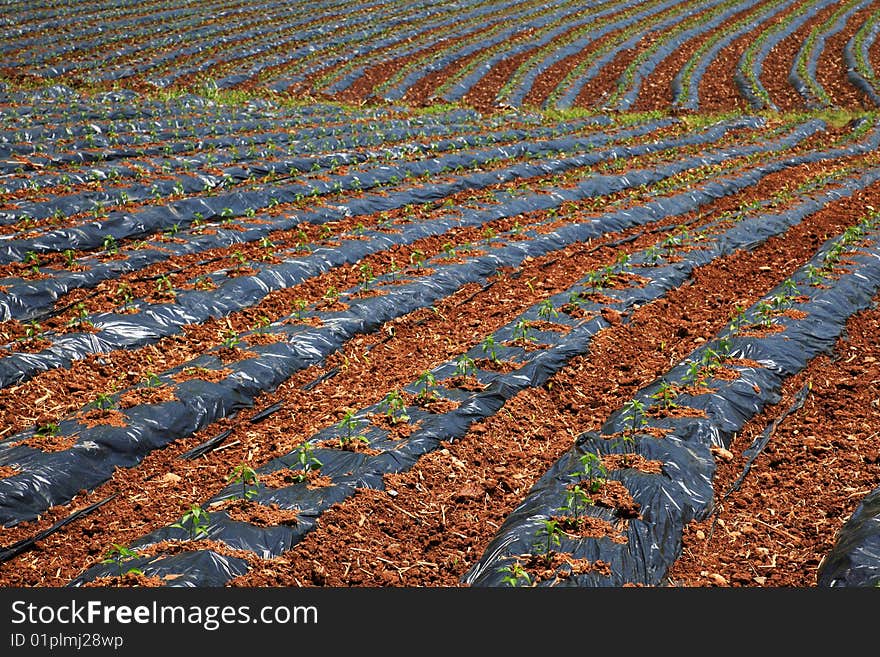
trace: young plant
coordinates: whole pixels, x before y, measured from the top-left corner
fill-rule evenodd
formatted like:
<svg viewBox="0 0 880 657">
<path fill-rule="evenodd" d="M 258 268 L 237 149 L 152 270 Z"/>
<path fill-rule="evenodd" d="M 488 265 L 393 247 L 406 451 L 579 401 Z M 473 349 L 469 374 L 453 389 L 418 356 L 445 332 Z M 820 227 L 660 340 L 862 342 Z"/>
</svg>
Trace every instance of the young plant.
<svg viewBox="0 0 880 657">
<path fill-rule="evenodd" d="M 140 569 L 133 567 L 124 570 L 124 561 L 142 556 L 138 552 L 122 545 L 113 543 L 111 548 L 106 552 L 104 559 L 100 562 L 103 564 L 115 564 L 118 570 L 118 574 L 120 577 L 126 574 L 138 574 L 142 575 L 143 573 Z"/>
<path fill-rule="evenodd" d="M 259 481 L 258 475 L 254 469 L 245 464 L 238 464 L 227 477 L 226 482 L 241 485 L 241 497 L 246 500 L 258 494 L 257 485 Z"/>
<path fill-rule="evenodd" d="M 462 354 L 456 361 L 455 375 L 465 377 L 472 375 L 476 376 L 477 368 L 474 360 L 465 354 Z"/>
<path fill-rule="evenodd" d="M 580 457 L 580 462 L 582 466 L 582 470 L 573 474 L 583 477 L 587 480 L 587 490 L 591 493 L 595 493 L 599 491 L 604 484 L 607 476 L 607 470 L 598 454 L 588 452 Z"/>
<path fill-rule="evenodd" d="M 109 410 L 116 407 L 116 402 L 109 393 L 98 393 L 95 399 L 92 403 L 93 407 L 99 410 Z"/>
<path fill-rule="evenodd" d="M 210 519 L 207 512 L 200 506 L 196 504 L 192 504 L 188 511 L 184 514 L 180 521 L 170 526 L 188 531 L 190 540 L 195 540 L 208 535 L 208 531 L 210 524 Z"/>
<path fill-rule="evenodd" d="M 388 417 L 391 424 L 396 424 L 403 421 L 408 421 L 410 418 L 406 411 L 406 403 L 404 398 L 399 391 L 395 390 L 388 393 L 379 406 Z"/>
<path fill-rule="evenodd" d="M 422 402 L 428 402 L 439 398 L 436 388 L 437 381 L 435 376 L 431 371 L 427 370 L 420 375 L 416 382 L 417 387 L 419 387 L 419 390 L 415 398 Z"/>
<path fill-rule="evenodd" d="M 633 433 L 648 423 L 645 417 L 645 406 L 640 400 L 632 399 L 623 406 L 622 420 L 628 425 L 628 431 Z"/>
<path fill-rule="evenodd" d="M 376 278 L 372 267 L 369 263 L 365 262 L 359 266 L 361 285 L 361 289 L 365 291 L 368 290 L 370 285 Z"/>
<path fill-rule="evenodd" d="M 549 319 L 558 317 L 559 314 L 550 299 L 545 299 L 539 304 L 538 317 L 549 320 Z"/>
<path fill-rule="evenodd" d="M 227 329 L 223 334 L 223 339 L 222 346 L 228 349 L 235 349 L 240 343 L 240 338 L 237 332 L 232 329 Z"/>
<path fill-rule="evenodd" d="M 557 510 L 561 512 L 569 514 L 577 525 L 580 521 L 582 516 L 587 508 L 593 503 L 586 490 L 581 487 L 580 484 L 575 484 L 566 489 L 565 494 L 565 504 Z"/>
<path fill-rule="evenodd" d="M 322 467 L 323 463 L 313 455 L 313 446 L 309 443 L 303 443 L 300 449 L 297 459 L 301 471 L 295 475 L 295 482 L 300 483 L 307 481 L 309 472 L 318 470 Z"/>
<path fill-rule="evenodd" d="M 761 299 L 756 306 L 757 317 L 759 320 L 761 326 L 766 327 L 772 326 L 774 322 L 774 306 L 769 302 Z"/>
<path fill-rule="evenodd" d="M 481 344 L 481 348 L 489 360 L 496 363 L 500 361 L 497 355 L 496 348 L 497 344 L 493 336 L 490 335 L 485 338 Z"/>
<path fill-rule="evenodd" d="M 675 401 L 674 401 L 677 395 L 672 385 L 666 381 L 662 381 L 658 389 L 651 397 L 659 402 L 661 408 L 668 410 L 678 407 Z"/>
<path fill-rule="evenodd" d="M 529 322 L 525 318 L 521 318 L 516 323 L 513 330 L 513 340 L 536 341 L 537 339 L 531 332 L 531 327 Z"/>
<path fill-rule="evenodd" d="M 42 437 L 50 437 L 58 434 L 60 430 L 59 424 L 52 422 L 38 425 L 35 431 L 35 435 Z"/>
<path fill-rule="evenodd" d="M 533 546 L 535 549 L 540 551 L 539 554 L 543 554 L 548 564 L 552 562 L 553 546 L 559 546 L 561 542 L 561 536 L 563 532 L 557 519 L 545 519 L 543 526 L 537 534 L 536 541 Z"/>
<path fill-rule="evenodd" d="M 531 584 L 531 579 L 528 573 L 519 561 L 514 562 L 497 570 L 500 573 L 507 573 L 502 579 L 502 582 L 514 587 L 518 586 L 522 583 L 528 586 Z"/>
<path fill-rule="evenodd" d="M 356 417 L 353 411 L 347 411 L 337 426 L 340 431 L 344 432 L 339 438 L 340 446 L 345 447 L 350 444 L 357 441 L 365 443 L 369 442 L 366 436 L 358 433 L 360 426 L 360 421 Z"/>
</svg>

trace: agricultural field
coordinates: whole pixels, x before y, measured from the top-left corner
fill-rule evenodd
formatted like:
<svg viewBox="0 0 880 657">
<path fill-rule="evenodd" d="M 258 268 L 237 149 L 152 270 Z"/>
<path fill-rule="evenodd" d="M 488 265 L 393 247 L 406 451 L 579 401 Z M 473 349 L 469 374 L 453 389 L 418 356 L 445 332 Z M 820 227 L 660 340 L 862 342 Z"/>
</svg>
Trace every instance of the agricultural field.
<svg viewBox="0 0 880 657">
<path fill-rule="evenodd" d="M 880 2 L 864 0 L 372 1 L 61 2 L 1 0 L 0 74 L 0 587 L 867 587 L 880 585 L 880 84 Z"/>
</svg>

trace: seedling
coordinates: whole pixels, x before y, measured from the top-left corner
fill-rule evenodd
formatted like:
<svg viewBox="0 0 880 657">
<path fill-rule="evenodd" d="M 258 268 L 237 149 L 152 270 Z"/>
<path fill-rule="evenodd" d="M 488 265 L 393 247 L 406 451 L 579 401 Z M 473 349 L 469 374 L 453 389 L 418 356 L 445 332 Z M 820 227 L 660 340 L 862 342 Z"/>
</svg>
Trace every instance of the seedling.
<svg viewBox="0 0 880 657">
<path fill-rule="evenodd" d="M 810 286 L 816 287 L 820 286 L 824 278 L 824 274 L 821 269 L 818 268 L 811 264 L 808 264 L 805 268 L 806 277 Z"/>
<path fill-rule="evenodd" d="M 262 257 L 265 261 L 271 259 L 274 255 L 274 251 L 275 245 L 269 238 L 265 236 L 259 240 L 260 247 L 265 251 Z"/>
<path fill-rule="evenodd" d="M 553 547 L 560 545 L 561 541 L 562 530 L 557 519 L 546 519 L 543 526 L 539 531 L 537 535 L 537 539 L 533 547 L 545 556 L 548 564 L 552 561 Z"/>
<path fill-rule="evenodd" d="M 301 471 L 295 477 L 297 484 L 307 480 L 309 472 L 317 470 L 321 468 L 323 464 L 320 460 L 315 457 L 313 453 L 313 446 L 309 443 L 304 443 L 301 447 L 297 458 Z"/>
<path fill-rule="evenodd" d="M 92 322 L 88 318 L 89 312 L 84 302 L 79 302 L 75 305 L 74 316 L 68 323 L 68 326 L 74 327 L 79 326 L 92 326 Z"/>
<path fill-rule="evenodd" d="M 31 320 L 28 324 L 25 330 L 25 340 L 33 340 L 39 337 L 42 331 L 42 326 L 35 320 Z"/>
<path fill-rule="evenodd" d="M 195 540 L 208 535 L 208 531 L 210 524 L 210 519 L 206 511 L 196 504 L 192 504 L 188 511 L 184 514 L 180 521 L 171 525 L 171 527 L 187 530 L 189 534 L 189 540 Z"/>
<path fill-rule="evenodd" d="M 450 242 L 445 242 L 442 247 L 442 250 L 446 257 L 450 258 L 454 258 L 456 255 L 456 251 L 454 247 Z"/>
<path fill-rule="evenodd" d="M 118 253 L 118 245 L 116 240 L 114 236 L 108 234 L 103 238 L 102 246 L 105 252 L 111 255 L 114 255 Z"/>
<path fill-rule="evenodd" d="M 127 574 L 138 574 L 142 575 L 143 573 L 140 569 L 132 567 L 124 571 L 124 562 L 129 559 L 136 558 L 140 556 L 138 552 L 122 545 L 114 543 L 105 555 L 105 558 L 100 562 L 103 564 L 116 564 L 119 576 Z"/>
<path fill-rule="evenodd" d="M 240 343 L 240 338 L 237 332 L 232 329 L 228 329 L 222 334 L 224 339 L 222 343 L 223 347 L 230 349 L 235 349 Z"/>
<path fill-rule="evenodd" d="M 623 406 L 622 420 L 629 425 L 629 431 L 633 432 L 647 424 L 647 420 L 644 415 L 645 411 L 645 407 L 643 403 L 636 399 L 632 399 Z"/>
<path fill-rule="evenodd" d="M 749 323 L 745 313 L 745 310 L 739 306 L 735 306 L 736 311 L 730 321 L 729 328 L 731 332 L 736 333 Z"/>
<path fill-rule="evenodd" d="M 291 303 L 293 311 L 291 316 L 295 319 L 299 320 L 304 317 L 304 312 L 308 306 L 308 302 L 303 299 L 296 299 Z"/>
<path fill-rule="evenodd" d="M 486 354 L 488 359 L 493 362 L 499 362 L 499 360 L 496 351 L 496 342 L 493 336 L 489 334 L 481 344 L 482 351 Z"/>
<path fill-rule="evenodd" d="M 592 501 L 587 492 L 579 484 L 575 484 L 565 490 L 566 501 L 564 505 L 558 509 L 559 511 L 570 514 L 577 525 L 580 521 L 581 517 L 587 507 L 592 506 Z"/>
<path fill-rule="evenodd" d="M 48 437 L 53 436 L 58 434 L 60 430 L 58 423 L 50 422 L 37 426 L 35 433 L 36 435 L 42 437 Z"/>
<path fill-rule="evenodd" d="M 762 299 L 756 306 L 757 317 L 762 327 L 769 327 L 773 325 L 774 321 L 774 308 L 772 304 Z"/>
<path fill-rule="evenodd" d="M 28 251 L 23 261 L 25 265 L 29 265 L 34 274 L 39 274 L 39 267 L 41 263 L 39 256 L 36 252 L 32 251 Z"/>
<path fill-rule="evenodd" d="M 226 479 L 227 483 L 240 484 L 241 488 L 241 495 L 242 499 L 249 499 L 258 494 L 257 486 L 259 478 L 255 470 L 246 464 L 241 464 L 236 466 Z"/>
<path fill-rule="evenodd" d="M 605 482 L 607 471 L 600 457 L 596 454 L 588 452 L 580 457 L 580 461 L 582 466 L 582 471 L 573 474 L 587 478 L 588 490 L 591 493 L 596 493 L 602 486 Z"/>
<path fill-rule="evenodd" d="M 702 365 L 701 365 L 700 361 L 688 361 L 688 370 L 682 378 L 684 381 L 696 386 L 703 383 Z"/>
<path fill-rule="evenodd" d="M 388 393 L 379 405 L 379 409 L 383 409 L 389 420 L 393 424 L 403 421 L 408 421 L 410 418 L 406 411 L 406 403 L 404 398 L 400 392 L 395 390 Z"/>
<path fill-rule="evenodd" d="M 368 263 L 364 261 L 359 267 L 362 290 L 367 290 L 376 277 L 375 277 L 372 266 Z"/>
<path fill-rule="evenodd" d="M 146 387 L 150 388 L 154 388 L 162 386 L 162 381 L 158 375 L 152 372 L 147 372 L 145 380 Z"/>
<path fill-rule="evenodd" d="M 174 291 L 172 282 L 166 274 L 162 274 L 156 281 L 155 287 L 157 296 L 175 298 L 177 293 Z"/>
<path fill-rule="evenodd" d="M 341 448 L 355 441 L 359 441 L 365 443 L 369 442 L 367 438 L 363 435 L 358 433 L 360 426 L 360 422 L 355 416 L 354 411 L 347 411 L 336 427 L 345 433 L 339 437 L 340 444 Z"/>
<path fill-rule="evenodd" d="M 100 410 L 107 410 L 115 408 L 116 403 L 110 394 L 106 393 L 99 393 L 92 403 L 93 407 Z"/>
<path fill-rule="evenodd" d="M 514 587 L 519 586 L 521 582 L 528 586 L 531 584 L 531 579 L 528 573 L 519 561 L 515 561 L 511 564 L 497 570 L 500 573 L 508 573 L 502 578 L 502 582 Z"/>
<path fill-rule="evenodd" d="M 558 312 L 550 299 L 544 299 L 539 305 L 538 313 L 538 317 L 545 319 L 555 318 L 558 317 Z"/>
<path fill-rule="evenodd" d="M 68 268 L 72 268 L 75 264 L 75 251 L 72 249 L 65 249 L 62 253 L 63 257 L 65 258 L 65 262 Z"/>
<path fill-rule="evenodd" d="M 525 318 L 521 318 L 516 323 L 513 330 L 513 340 L 533 341 L 537 341 L 537 339 L 531 332 L 531 327 L 529 322 Z"/>
<path fill-rule="evenodd" d="M 427 402 L 439 398 L 436 388 L 437 381 L 435 375 L 430 371 L 424 371 L 419 377 L 416 382 L 416 386 L 420 388 L 416 396 L 417 399 L 423 402 Z"/>
<path fill-rule="evenodd" d="M 663 256 L 661 248 L 657 245 L 653 245 L 647 249 L 645 253 L 646 261 L 652 266 L 658 265 Z"/>
<path fill-rule="evenodd" d="M 456 375 L 466 377 L 470 375 L 476 375 L 477 371 L 477 368 L 474 360 L 465 354 L 462 354 L 456 361 L 456 367 L 455 371 Z"/>
<path fill-rule="evenodd" d="M 656 392 L 651 397 L 660 403 L 660 407 L 667 410 L 678 407 L 674 400 L 677 395 L 672 385 L 668 381 L 663 381 Z"/>
<path fill-rule="evenodd" d="M 410 263 L 418 269 L 422 268 L 426 259 L 425 255 L 422 251 L 418 250 L 414 250 L 410 256 Z"/>
</svg>

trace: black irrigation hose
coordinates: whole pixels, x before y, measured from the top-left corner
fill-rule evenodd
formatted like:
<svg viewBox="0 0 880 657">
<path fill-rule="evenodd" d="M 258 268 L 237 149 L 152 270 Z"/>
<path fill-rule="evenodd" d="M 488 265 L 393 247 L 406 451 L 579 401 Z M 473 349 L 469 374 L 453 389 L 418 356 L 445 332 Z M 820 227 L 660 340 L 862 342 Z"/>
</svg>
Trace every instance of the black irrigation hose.
<svg viewBox="0 0 880 657">
<path fill-rule="evenodd" d="M 213 450 L 225 441 L 232 432 L 232 429 L 227 429 L 197 446 L 180 455 L 178 458 L 184 460 L 193 460 Z"/>
<path fill-rule="evenodd" d="M 83 516 L 88 514 L 115 498 L 119 493 L 114 493 L 109 496 L 87 507 L 80 509 L 30 538 L 19 541 L 6 548 L 0 549 L 0 565 L 33 548 L 37 542 L 46 538 L 68 524 Z"/>
<path fill-rule="evenodd" d="M 748 474 L 753 463 L 767 445 L 779 426 L 788 416 L 802 408 L 811 389 L 811 384 L 808 382 L 798 391 L 791 406 L 780 415 L 774 419 L 743 453 L 743 456 L 748 457 L 742 473 L 731 485 L 718 501 L 719 505 L 725 501 L 732 493 L 738 490 Z M 720 505 L 713 512 L 713 520 L 709 533 L 710 540 L 714 530 L 720 510 Z"/>
</svg>

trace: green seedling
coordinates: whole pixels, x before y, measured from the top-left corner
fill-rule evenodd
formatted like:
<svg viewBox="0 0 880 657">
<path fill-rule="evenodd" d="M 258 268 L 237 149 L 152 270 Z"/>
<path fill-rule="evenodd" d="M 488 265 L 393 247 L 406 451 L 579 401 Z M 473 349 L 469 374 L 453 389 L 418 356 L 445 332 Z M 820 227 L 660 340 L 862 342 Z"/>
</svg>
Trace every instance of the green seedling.
<svg viewBox="0 0 880 657">
<path fill-rule="evenodd" d="M 481 348 L 489 360 L 496 363 L 499 362 L 496 350 L 497 345 L 494 336 L 490 335 L 485 338 L 481 344 Z"/>
<path fill-rule="evenodd" d="M 431 401 L 439 398 L 436 388 L 437 381 L 435 375 L 430 371 L 424 371 L 418 378 L 415 385 L 420 389 L 416 395 L 416 399 L 423 402 Z"/>
<path fill-rule="evenodd" d="M 607 475 L 607 470 L 598 454 L 590 453 L 586 453 L 579 458 L 583 470 L 573 473 L 577 476 L 580 476 L 587 479 L 587 490 L 591 493 L 596 493 L 604 485 Z"/>
<path fill-rule="evenodd" d="M 540 550 L 539 554 L 543 554 L 547 560 L 548 564 L 552 562 L 552 556 L 554 552 L 553 547 L 561 545 L 561 536 L 563 532 L 557 519 L 545 519 L 542 527 L 537 534 L 535 543 L 533 547 L 537 550 Z"/>
<path fill-rule="evenodd" d="M 313 455 L 313 446 L 309 443 L 304 443 L 300 449 L 297 459 L 301 471 L 294 476 L 297 483 L 301 483 L 307 481 L 309 472 L 318 470 L 323 466 L 322 462 Z"/>
<path fill-rule="evenodd" d="M 176 293 L 173 288 L 173 283 L 167 274 L 162 274 L 156 281 L 155 287 L 157 296 L 174 298 L 176 297 Z"/>
<path fill-rule="evenodd" d="M 584 512 L 593 503 L 586 490 L 582 488 L 579 484 L 575 484 L 565 490 L 565 504 L 557 510 L 561 512 L 569 514 L 573 519 L 576 524 L 579 523 Z"/>
<path fill-rule="evenodd" d="M 190 540 L 195 540 L 208 535 L 208 530 L 210 526 L 210 519 L 207 512 L 200 506 L 196 504 L 192 504 L 188 511 L 182 517 L 180 521 L 170 526 L 188 531 Z"/>
<path fill-rule="evenodd" d="M 303 299 L 295 299 L 291 304 L 293 311 L 291 315 L 294 319 L 300 320 L 303 319 L 305 311 L 308 306 L 308 302 Z"/>
<path fill-rule="evenodd" d="M 110 255 L 114 255 L 118 253 L 118 245 L 116 240 L 113 235 L 106 235 L 103 240 L 102 245 L 103 250 Z"/>
<path fill-rule="evenodd" d="M 668 410 L 678 407 L 674 400 L 677 395 L 672 385 L 666 381 L 662 381 L 658 389 L 651 397 L 659 402 L 661 408 Z"/>
<path fill-rule="evenodd" d="M 756 308 L 757 317 L 761 326 L 766 327 L 772 326 L 774 322 L 774 307 L 769 301 L 762 300 L 757 303 Z"/>
<path fill-rule="evenodd" d="M 545 299 L 539 304 L 538 313 L 538 317 L 545 319 L 557 318 L 559 314 L 550 299 Z"/>
<path fill-rule="evenodd" d="M 76 258 L 74 249 L 67 248 L 62 253 L 65 260 L 65 263 L 68 268 L 74 268 Z"/>
<path fill-rule="evenodd" d="M 145 377 L 145 381 L 146 387 L 151 388 L 156 388 L 161 386 L 162 382 L 159 376 L 153 372 L 147 372 Z"/>
<path fill-rule="evenodd" d="M 370 263 L 364 262 L 359 267 L 361 286 L 362 290 L 367 290 L 372 282 L 375 281 L 375 275 L 372 267 Z"/>
<path fill-rule="evenodd" d="M 817 287 L 821 285 L 825 276 L 821 269 L 809 263 L 805 268 L 805 272 L 809 285 L 813 287 Z"/>
<path fill-rule="evenodd" d="M 408 421 L 410 418 L 406 411 L 406 403 L 404 398 L 400 392 L 395 390 L 388 393 L 379 405 L 392 424 L 396 424 L 403 421 Z"/>
<path fill-rule="evenodd" d="M 39 256 L 36 252 L 32 251 L 28 251 L 25 256 L 23 263 L 31 268 L 32 272 L 39 275 L 39 269 L 41 262 Z"/>
<path fill-rule="evenodd" d="M 251 327 L 253 331 L 260 334 L 265 333 L 270 326 L 272 322 L 270 318 L 262 314 Z"/>
<path fill-rule="evenodd" d="M 237 332 L 232 329 L 228 329 L 222 334 L 224 339 L 223 338 L 222 346 L 229 349 L 235 349 L 240 343 L 240 338 Z"/>
<path fill-rule="evenodd" d="M 92 322 L 88 318 L 89 312 L 84 302 L 78 302 L 74 308 L 74 317 L 68 322 L 68 326 L 74 327 L 79 326 L 93 326 Z"/>
<path fill-rule="evenodd" d="M 513 330 L 513 340 L 533 341 L 537 341 L 537 339 L 532 333 L 530 324 L 527 319 L 521 318 L 516 323 Z"/>
<path fill-rule="evenodd" d="M 355 415 L 353 411 L 347 411 L 336 427 L 345 433 L 339 437 L 340 446 L 344 447 L 356 441 L 362 442 L 368 444 L 368 439 L 362 434 L 358 433 L 361 424 L 359 419 Z"/>
<path fill-rule="evenodd" d="M 735 308 L 735 313 L 732 317 L 729 324 L 729 330 L 734 333 L 738 332 L 749 323 L 744 309 L 737 305 Z"/>
<path fill-rule="evenodd" d="M 92 403 L 93 407 L 100 410 L 108 410 L 116 407 L 116 402 L 109 393 L 98 393 L 95 399 Z"/>
<path fill-rule="evenodd" d="M 700 361 L 689 361 L 687 372 L 683 375 L 682 379 L 686 382 L 692 385 L 697 386 L 704 383 L 703 376 L 703 369 Z"/>
<path fill-rule="evenodd" d="M 426 259 L 425 254 L 420 250 L 414 250 L 410 255 L 410 263 L 418 269 L 422 268 Z"/>
<path fill-rule="evenodd" d="M 518 586 L 522 583 L 527 586 L 531 585 L 531 579 L 528 573 L 519 561 L 515 561 L 511 564 L 497 570 L 500 573 L 507 573 L 502 579 L 502 582 L 514 587 Z"/>
<path fill-rule="evenodd" d="M 465 354 L 462 354 L 456 361 L 455 375 L 465 377 L 472 375 L 475 376 L 477 372 L 476 364 L 474 360 Z"/>
<path fill-rule="evenodd" d="M 138 552 L 120 544 L 113 543 L 111 548 L 106 552 L 104 559 L 100 562 L 103 564 L 116 564 L 118 571 L 118 575 L 122 576 L 126 574 L 137 574 L 142 575 L 143 573 L 140 569 L 132 567 L 124 570 L 124 561 L 142 556 Z"/>
<path fill-rule="evenodd" d="M 622 407 L 622 420 L 629 425 L 627 430 L 634 432 L 647 424 L 647 420 L 645 416 L 645 406 L 640 400 L 632 399 Z"/>
<path fill-rule="evenodd" d="M 258 475 L 254 469 L 245 464 L 239 464 L 233 468 L 233 470 L 227 477 L 226 482 L 241 485 L 241 498 L 246 500 L 258 494 L 257 485 L 259 481 Z"/>
<path fill-rule="evenodd" d="M 52 422 L 38 425 L 35 431 L 35 435 L 42 437 L 50 437 L 58 434 L 60 430 L 59 424 Z"/>
</svg>

